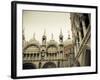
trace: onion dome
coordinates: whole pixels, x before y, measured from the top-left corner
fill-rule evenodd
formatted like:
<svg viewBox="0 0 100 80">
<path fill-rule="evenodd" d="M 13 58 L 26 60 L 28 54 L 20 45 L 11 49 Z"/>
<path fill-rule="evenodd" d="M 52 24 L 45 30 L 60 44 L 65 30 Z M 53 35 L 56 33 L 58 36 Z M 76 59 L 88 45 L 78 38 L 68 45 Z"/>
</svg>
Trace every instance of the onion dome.
<svg viewBox="0 0 100 80">
<path fill-rule="evenodd" d="M 40 46 L 39 41 L 38 42 L 35 38 L 35 34 L 34 32 L 33 38 L 29 40 L 29 44 L 31 44 L 35 45 L 39 47 Z"/>
<path fill-rule="evenodd" d="M 48 53 L 57 53 L 58 47 L 58 43 L 54 40 L 50 40 L 47 44 L 47 49 Z"/>
<path fill-rule="evenodd" d="M 72 45 L 72 40 L 70 39 L 68 39 L 64 41 L 64 46 Z"/>
<path fill-rule="evenodd" d="M 64 41 L 64 46 L 72 45 L 73 43 L 72 42 L 72 38 L 71 40 L 70 35 L 68 35 L 68 39 Z"/>
<path fill-rule="evenodd" d="M 53 33 L 52 36 L 51 40 L 47 42 L 47 46 L 48 46 L 52 45 L 57 47 L 58 45 L 58 44 L 53 38 Z"/>
</svg>

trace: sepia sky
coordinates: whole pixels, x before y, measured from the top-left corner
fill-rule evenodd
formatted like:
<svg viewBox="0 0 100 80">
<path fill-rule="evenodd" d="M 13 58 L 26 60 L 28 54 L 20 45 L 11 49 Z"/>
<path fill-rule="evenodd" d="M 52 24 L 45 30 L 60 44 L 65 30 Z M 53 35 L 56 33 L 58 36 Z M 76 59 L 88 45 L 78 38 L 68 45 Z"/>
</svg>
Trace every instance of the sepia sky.
<svg viewBox="0 0 100 80">
<path fill-rule="evenodd" d="M 33 38 L 34 32 L 35 34 L 36 41 L 37 39 L 41 44 L 42 38 L 43 33 L 44 35 L 44 29 L 46 32 L 47 40 L 48 42 L 51 38 L 53 33 L 53 39 L 55 39 L 58 43 L 59 41 L 59 37 L 60 31 L 62 28 L 63 37 L 64 35 L 64 39 L 65 41 L 68 37 L 68 32 L 71 36 L 72 35 L 71 32 L 70 16 L 70 15 L 69 13 L 59 12 L 54 12 L 38 11 L 31 11 L 23 10 L 23 25 L 24 33 L 26 41 L 28 41 Z"/>
</svg>

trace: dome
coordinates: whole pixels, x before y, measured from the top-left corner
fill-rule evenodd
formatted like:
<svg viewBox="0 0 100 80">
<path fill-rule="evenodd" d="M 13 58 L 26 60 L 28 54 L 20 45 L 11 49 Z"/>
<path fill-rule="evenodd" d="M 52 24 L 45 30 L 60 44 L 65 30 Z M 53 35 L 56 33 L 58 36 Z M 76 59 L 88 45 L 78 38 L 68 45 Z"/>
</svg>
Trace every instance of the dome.
<svg viewBox="0 0 100 80">
<path fill-rule="evenodd" d="M 68 39 L 64 41 L 64 46 L 72 45 L 72 40 L 70 39 Z"/>
<path fill-rule="evenodd" d="M 57 47 L 58 45 L 58 43 L 54 40 L 50 40 L 47 44 L 47 46 L 53 45 Z"/>
<path fill-rule="evenodd" d="M 23 41 L 23 45 L 22 43 L 23 49 L 29 44 L 28 41 Z"/>
<path fill-rule="evenodd" d="M 58 43 L 54 40 L 50 40 L 47 44 L 47 49 L 48 53 L 56 53 L 58 49 Z"/>
<path fill-rule="evenodd" d="M 39 53 L 40 50 L 37 46 L 31 45 L 29 46 L 25 49 L 26 50 L 24 51 L 29 53 L 30 51 L 30 53 L 34 52 L 35 53 Z"/>
<path fill-rule="evenodd" d="M 29 44 L 31 44 L 35 45 L 39 47 L 40 46 L 39 41 L 38 41 L 35 39 L 30 39 L 29 42 Z"/>
<path fill-rule="evenodd" d="M 33 51 L 38 52 L 40 47 L 40 46 L 39 42 L 35 39 L 30 39 L 29 41 L 24 44 L 24 48 L 22 49 L 29 51 Z"/>
<path fill-rule="evenodd" d="M 30 46 L 31 44 L 39 47 L 40 45 L 39 41 L 37 41 L 35 37 L 35 32 L 33 35 L 33 38 L 29 40 L 28 44 L 29 43 Z"/>
<path fill-rule="evenodd" d="M 47 48 L 47 52 L 50 53 L 57 53 L 58 50 L 57 47 L 53 46 L 49 46 L 51 47 Z"/>
</svg>

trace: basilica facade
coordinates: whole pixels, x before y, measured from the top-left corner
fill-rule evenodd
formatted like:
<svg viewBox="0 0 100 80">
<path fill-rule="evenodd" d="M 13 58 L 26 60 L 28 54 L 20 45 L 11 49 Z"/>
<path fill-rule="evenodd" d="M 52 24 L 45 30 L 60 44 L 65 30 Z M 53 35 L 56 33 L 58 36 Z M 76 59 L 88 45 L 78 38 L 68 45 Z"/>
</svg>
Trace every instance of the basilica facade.
<svg viewBox="0 0 100 80">
<path fill-rule="evenodd" d="M 71 67 L 73 63 L 74 57 L 74 52 L 72 40 L 70 37 L 70 34 L 67 40 L 63 41 L 63 34 L 61 30 L 60 33 L 58 37 L 59 39 L 59 43 L 53 39 L 53 35 L 52 33 L 51 40 L 49 41 L 47 41 L 47 38 L 45 32 L 44 33 L 41 39 L 42 40 L 42 44 L 38 43 L 40 42 L 36 40 L 35 35 L 34 33 L 33 38 L 28 41 L 25 40 L 24 33 L 23 36 L 23 69 L 32 69 L 47 68 L 52 68 L 67 67 Z"/>
</svg>

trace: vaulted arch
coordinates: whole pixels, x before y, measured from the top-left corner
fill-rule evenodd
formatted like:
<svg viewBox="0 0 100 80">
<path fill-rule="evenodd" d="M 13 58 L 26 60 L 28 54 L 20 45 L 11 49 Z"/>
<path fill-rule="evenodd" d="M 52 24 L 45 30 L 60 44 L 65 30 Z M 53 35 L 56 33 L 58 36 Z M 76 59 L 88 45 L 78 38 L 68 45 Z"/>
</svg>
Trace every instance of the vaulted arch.
<svg viewBox="0 0 100 80">
<path fill-rule="evenodd" d="M 32 63 L 24 63 L 23 65 L 23 69 L 36 69 L 36 65 Z"/>
<path fill-rule="evenodd" d="M 30 47 L 34 46 L 35 47 L 39 49 L 40 51 L 40 47 L 34 44 L 29 44 L 31 45 L 26 45 L 28 46 L 24 47 L 24 51 Z"/>
<path fill-rule="evenodd" d="M 56 64 L 53 62 L 46 62 L 43 66 L 43 68 L 56 68 Z"/>
</svg>

